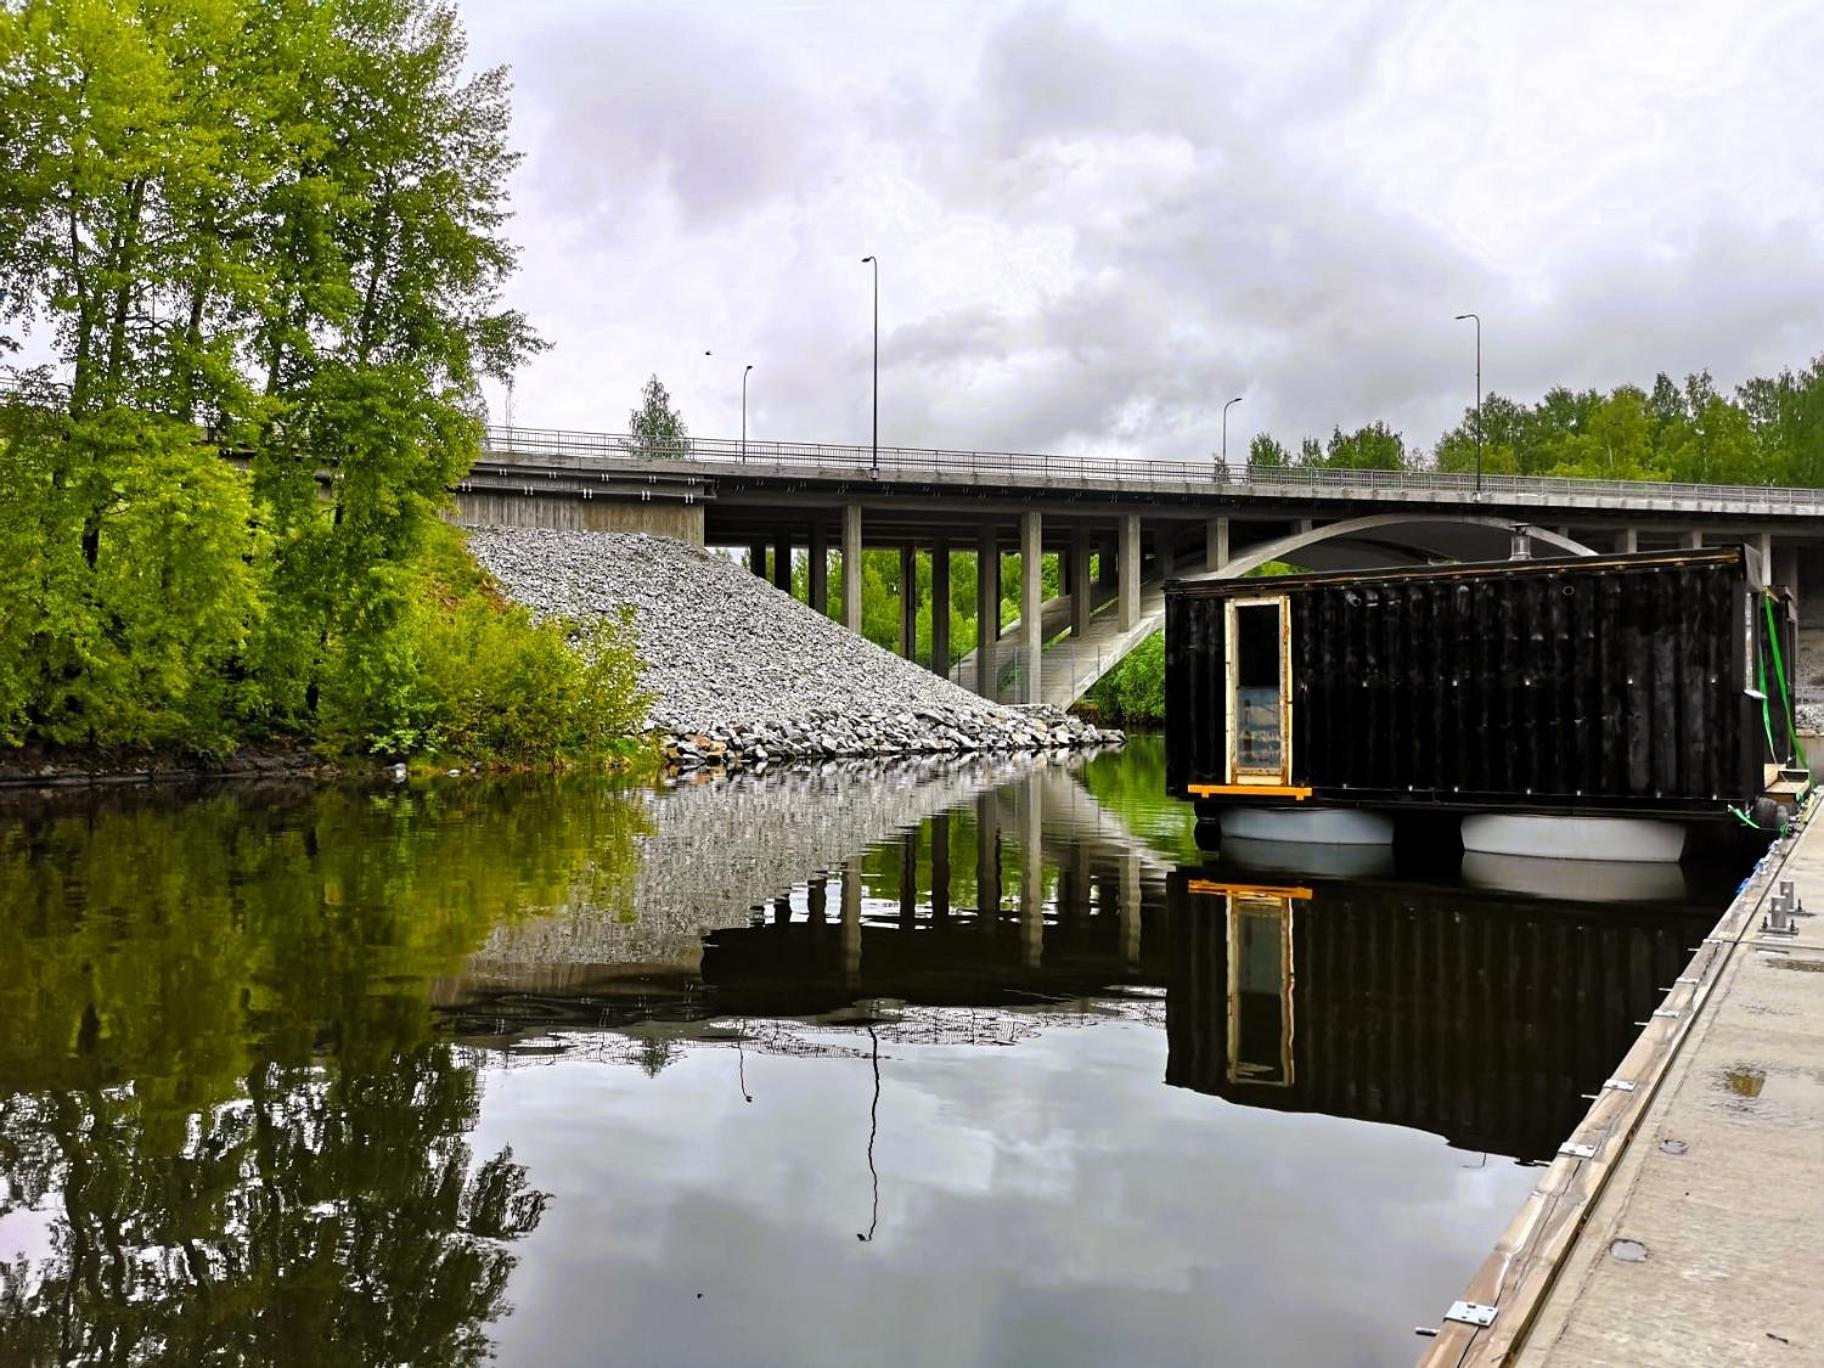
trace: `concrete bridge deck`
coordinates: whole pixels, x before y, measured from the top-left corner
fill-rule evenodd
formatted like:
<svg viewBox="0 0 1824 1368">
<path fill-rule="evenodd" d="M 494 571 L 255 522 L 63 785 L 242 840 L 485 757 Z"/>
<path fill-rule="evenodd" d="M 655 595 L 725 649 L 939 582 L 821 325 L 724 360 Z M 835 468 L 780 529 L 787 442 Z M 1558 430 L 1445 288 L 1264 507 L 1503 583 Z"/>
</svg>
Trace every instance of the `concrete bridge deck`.
<svg viewBox="0 0 1824 1368">
<path fill-rule="evenodd" d="M 1796 935 L 1770 934 L 1763 923 L 1768 897 L 1787 878 L 1802 898 L 1824 913 L 1824 823 L 1812 817 L 1789 850 L 1769 860 L 1694 955 L 1615 1074 L 1622 1087 L 1607 1085 L 1563 1150 L 1464 1295 L 1496 1310 L 1485 1328 L 1449 1320 L 1423 1361 L 1427 1365 L 1721 1365 L 1824 1363 L 1824 1291 L 1816 1278 L 1824 1244 L 1824 915 L 1796 918 Z"/>
<path fill-rule="evenodd" d="M 998 700 L 1068 705 L 1158 626 L 1157 590 L 1175 573 L 1218 573 L 1264 546 L 1296 546 L 1306 568 L 1358 568 L 1436 558 L 1468 560 L 1504 558 L 1511 524 L 1535 528 L 1535 554 L 1559 554 L 1565 547 L 1615 551 L 1747 541 L 1761 550 L 1774 582 L 1798 590 L 1810 548 L 1824 542 L 1824 490 L 1539 478 L 1433 472 L 1228 467 L 1215 460 L 1167 461 L 880 447 L 829 444 L 695 439 L 676 449 L 655 449 L 619 434 L 497 427 L 487 429 L 482 456 L 457 488 L 458 516 L 472 523 L 647 531 L 746 550 L 755 569 L 789 591 L 795 560 L 808 565 L 808 600 L 829 612 L 832 559 L 840 567 L 844 624 L 858 631 L 863 548 L 897 549 L 903 584 L 920 570 L 916 552 L 930 552 L 932 601 L 948 602 L 951 555 L 960 551 L 993 568 L 978 580 L 977 637 L 993 646 L 958 672 L 947 613 L 934 615 L 925 632 L 932 667 Z M 1025 566 L 1018 624 L 1000 627 L 998 568 L 1010 552 Z M 901 651 L 913 657 L 920 631 L 916 595 L 902 595 Z M 1062 590 L 1049 606 L 1038 601 L 1039 561 L 1058 555 Z M 1824 643 L 1824 619 L 1800 622 Z"/>
</svg>

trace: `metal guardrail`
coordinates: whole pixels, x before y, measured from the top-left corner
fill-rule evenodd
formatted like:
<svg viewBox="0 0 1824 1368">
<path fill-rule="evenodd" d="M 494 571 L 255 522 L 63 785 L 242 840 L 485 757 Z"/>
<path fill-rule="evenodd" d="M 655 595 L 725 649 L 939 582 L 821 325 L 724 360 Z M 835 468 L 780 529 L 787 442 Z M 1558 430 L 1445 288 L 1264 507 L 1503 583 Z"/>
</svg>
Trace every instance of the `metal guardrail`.
<svg viewBox="0 0 1824 1368">
<path fill-rule="evenodd" d="M 1473 474 L 1419 470 L 1394 471 L 1288 467 L 1224 467 L 1220 461 L 1147 460 L 882 446 L 879 450 L 879 478 L 977 484 L 1064 484 L 1121 490 L 1226 490 L 1250 496 L 1345 497 L 1366 492 L 1424 497 L 1455 496 L 1466 502 L 1601 503 L 1683 510 L 1700 507 L 1824 516 L 1824 490 L 1775 486 L 1748 486 L 1485 474 L 1479 495 Z M 676 446 L 656 445 L 622 434 L 489 425 L 482 460 L 511 464 L 586 465 L 613 462 L 679 461 L 724 473 L 746 467 L 754 471 L 797 470 L 869 475 L 874 449 L 864 445 L 694 438 Z"/>
</svg>

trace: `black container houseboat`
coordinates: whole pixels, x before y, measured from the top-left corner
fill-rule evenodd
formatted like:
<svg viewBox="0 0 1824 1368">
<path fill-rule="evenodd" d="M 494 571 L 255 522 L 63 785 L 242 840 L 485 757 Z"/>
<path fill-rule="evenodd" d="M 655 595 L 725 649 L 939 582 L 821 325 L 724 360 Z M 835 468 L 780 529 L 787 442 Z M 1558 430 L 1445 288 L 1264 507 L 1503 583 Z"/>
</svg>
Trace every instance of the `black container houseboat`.
<svg viewBox="0 0 1824 1368">
<path fill-rule="evenodd" d="M 1757 552 L 1737 547 L 1169 583 L 1166 592 L 1167 787 L 1195 804 L 1200 818 L 1254 836 L 1368 842 L 1391 831 L 1390 813 L 1423 812 L 1464 814 L 1464 845 L 1509 854 L 1675 859 L 1689 822 L 1770 816 L 1769 796 L 1804 784 L 1791 710 L 1795 628 L 1790 595 L 1763 585 Z M 1614 845 L 1623 824 L 1612 818 L 1644 818 L 1676 834 L 1676 844 L 1633 854 Z M 1527 829 L 1537 817 L 1587 819 Z"/>
</svg>

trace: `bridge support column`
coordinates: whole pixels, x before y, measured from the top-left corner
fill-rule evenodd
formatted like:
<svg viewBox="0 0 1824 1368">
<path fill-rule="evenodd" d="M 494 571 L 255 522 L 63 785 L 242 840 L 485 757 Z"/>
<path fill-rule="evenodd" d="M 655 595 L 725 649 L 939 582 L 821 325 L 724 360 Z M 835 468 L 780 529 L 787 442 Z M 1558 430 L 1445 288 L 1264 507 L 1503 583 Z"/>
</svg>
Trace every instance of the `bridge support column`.
<svg viewBox="0 0 1824 1368">
<path fill-rule="evenodd" d="M 1680 535 L 1680 549 L 1701 549 L 1703 545 L 1703 536 L 1701 531 L 1692 530 Z"/>
<path fill-rule="evenodd" d="M 1103 589 L 1114 589 L 1117 583 L 1116 564 L 1117 558 L 1111 546 L 1102 543 L 1098 550 L 1098 561 L 1096 577 L 1096 584 Z"/>
<path fill-rule="evenodd" d="M 947 538 L 939 536 L 933 541 L 931 579 L 931 648 L 930 667 L 936 674 L 948 676 L 950 664 L 950 579 L 949 546 Z"/>
<path fill-rule="evenodd" d="M 1080 528 L 1073 531 L 1068 567 L 1068 581 L 1063 587 L 1070 597 L 1070 632 L 1073 637 L 1083 637 L 1089 630 L 1091 615 L 1090 540 L 1087 529 Z"/>
<path fill-rule="evenodd" d="M 1770 532 L 1761 532 L 1752 535 L 1746 539 L 1756 552 L 1759 563 L 1759 574 L 1758 587 L 1769 587 L 1773 582 L 1772 540 Z"/>
<path fill-rule="evenodd" d="M 781 532 L 775 539 L 772 572 L 772 582 L 774 587 L 789 595 L 792 589 L 792 554 L 790 533 Z"/>
<path fill-rule="evenodd" d="M 1154 539 L 1155 543 L 1155 557 L 1162 579 L 1171 578 L 1175 572 L 1175 558 L 1173 544 L 1173 529 L 1169 526 L 1156 530 Z"/>
<path fill-rule="evenodd" d="M 901 653 L 905 659 L 916 662 L 917 656 L 916 628 L 917 622 L 917 567 L 915 546 L 907 545 L 900 549 L 899 595 L 900 599 L 900 635 Z"/>
<path fill-rule="evenodd" d="M 810 606 L 820 614 L 827 614 L 828 568 L 828 554 L 827 537 L 821 521 L 813 521 L 809 536 L 808 588 Z"/>
<path fill-rule="evenodd" d="M 862 629 L 862 512 L 860 504 L 846 504 L 842 512 L 842 544 L 841 548 L 844 626 L 850 631 L 860 633 Z"/>
<path fill-rule="evenodd" d="M 1122 515 L 1119 532 L 1117 586 L 1119 627 L 1124 632 L 1133 628 L 1139 617 L 1141 570 L 1141 532 L 1140 519 L 1137 514 Z"/>
<path fill-rule="evenodd" d="M 1030 705 L 1040 702 L 1040 660 L 1043 644 L 1042 617 L 1042 514 L 1035 509 L 1021 514 L 1020 526 L 1021 548 L 1021 635 L 1023 675 L 1022 700 Z"/>
<path fill-rule="evenodd" d="M 983 527 L 979 535 L 977 557 L 978 592 L 976 609 L 977 671 L 976 692 L 988 701 L 996 701 L 996 649 L 999 632 L 999 604 L 1000 598 L 998 541 L 993 527 Z"/>
<path fill-rule="evenodd" d="M 1638 530 L 1634 528 L 1624 528 L 1616 534 L 1616 544 L 1615 549 L 1617 553 L 1630 554 L 1639 551 L 1639 543 Z"/>
<path fill-rule="evenodd" d="M 764 578 L 767 573 L 767 547 L 763 541 L 758 541 L 751 544 L 749 551 L 749 568 L 755 574 Z"/>
<path fill-rule="evenodd" d="M 1230 557 L 1230 521 L 1227 517 L 1211 518 L 1206 524 L 1206 570 L 1212 573 L 1219 571 L 1228 565 Z"/>
</svg>

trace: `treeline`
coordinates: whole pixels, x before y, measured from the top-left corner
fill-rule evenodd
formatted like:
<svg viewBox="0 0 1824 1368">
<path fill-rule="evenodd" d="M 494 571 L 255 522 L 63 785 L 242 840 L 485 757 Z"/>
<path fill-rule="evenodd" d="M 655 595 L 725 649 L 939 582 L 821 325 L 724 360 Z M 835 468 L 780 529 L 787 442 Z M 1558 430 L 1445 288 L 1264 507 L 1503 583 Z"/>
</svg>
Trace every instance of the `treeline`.
<svg viewBox="0 0 1824 1368">
<path fill-rule="evenodd" d="M 479 451 L 482 376 L 504 377 L 543 345 L 522 316 L 498 303 L 516 252 L 505 236 L 509 90 L 504 70 L 465 74 L 465 41 L 450 5 L 425 0 L 163 0 L 158 4 L 29 0 L 0 7 L 0 351 L 51 350 L 55 364 L 14 374 L 0 421 L 0 742 L 221 753 L 255 738 L 302 738 L 334 751 L 534 761 L 611 752 L 642 711 L 629 632 L 612 624 L 576 635 L 504 604 L 442 521 L 450 487 Z"/>
<path fill-rule="evenodd" d="M 1800 487 L 1824 487 L 1824 355 L 1802 369 L 1750 380 L 1725 395 L 1706 372 L 1689 375 L 1681 385 L 1661 372 L 1648 389 L 1626 384 L 1608 392 L 1554 388 L 1530 406 L 1493 393 L 1485 396 L 1480 420 L 1485 473 Z M 1345 434 L 1338 428 L 1326 442 L 1306 437 L 1294 451 L 1269 434 L 1258 435 L 1250 444 L 1248 462 L 1258 467 L 1475 470 L 1477 453 L 1477 415 L 1474 407 L 1428 451 L 1408 447 L 1400 434 L 1377 422 Z"/>
</svg>

